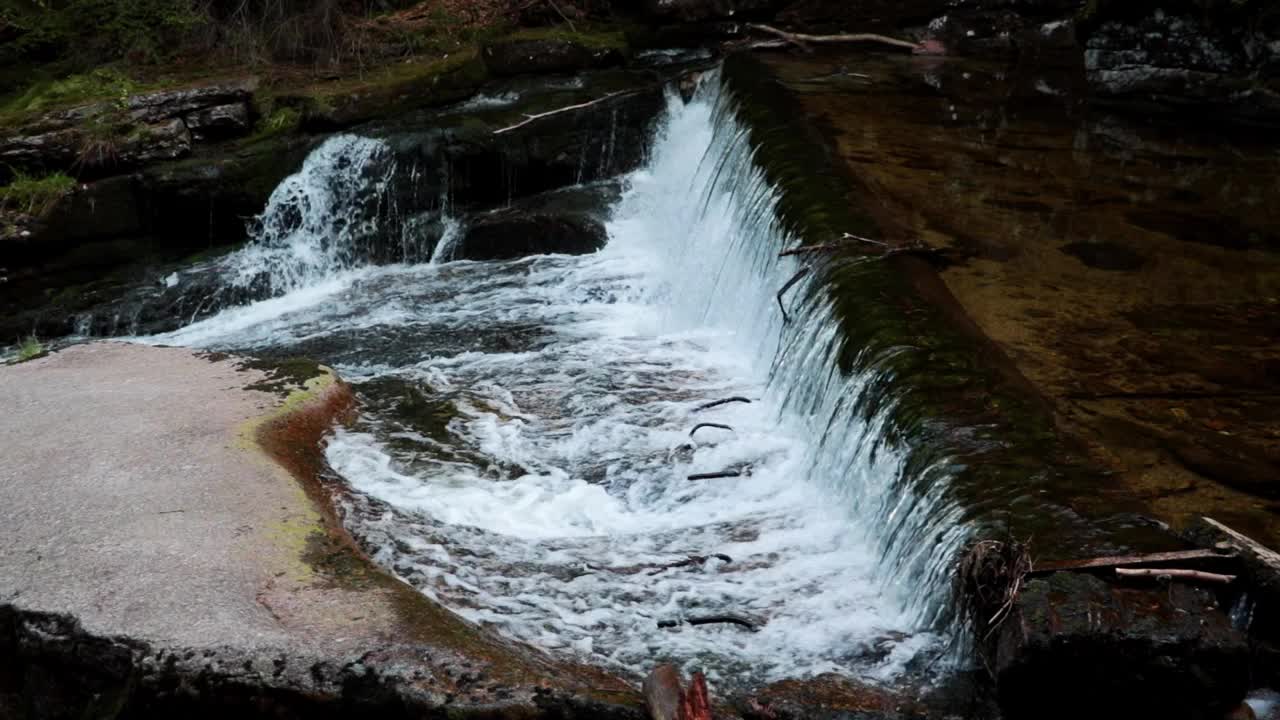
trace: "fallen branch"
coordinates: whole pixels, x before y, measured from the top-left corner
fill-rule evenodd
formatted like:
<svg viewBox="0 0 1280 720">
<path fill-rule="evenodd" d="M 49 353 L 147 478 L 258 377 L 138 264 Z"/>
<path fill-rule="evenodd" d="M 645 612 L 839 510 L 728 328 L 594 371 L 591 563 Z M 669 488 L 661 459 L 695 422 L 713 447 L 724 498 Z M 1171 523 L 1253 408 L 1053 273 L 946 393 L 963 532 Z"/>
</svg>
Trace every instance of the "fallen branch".
<svg viewBox="0 0 1280 720">
<path fill-rule="evenodd" d="M 777 36 L 786 42 L 807 50 L 807 44 L 831 44 L 874 43 L 916 51 L 920 48 L 920 44 L 872 33 L 839 34 L 833 35 L 812 35 L 800 33 L 790 33 L 771 26 L 762 24 L 748 23 L 746 27 Z"/>
<path fill-rule="evenodd" d="M 1276 572 L 1280 572 L 1280 554 L 1245 535 L 1212 518 L 1205 516 L 1200 519 L 1212 528 L 1227 536 L 1233 548 L 1245 553 L 1255 560 L 1260 565 L 1265 566 Z"/>
<path fill-rule="evenodd" d="M 537 114 L 525 114 L 526 119 L 516 124 L 493 131 L 493 135 L 502 134 L 525 126 L 538 120 L 566 112 L 587 108 L 617 96 L 637 92 L 638 91 L 613 91 L 593 100 L 573 105 L 563 107 Z"/>
<path fill-rule="evenodd" d="M 790 321 L 783 303 L 783 297 L 787 291 L 802 279 L 811 270 L 807 267 L 801 269 L 786 282 L 776 295 L 777 301 L 783 316 L 783 320 L 784 324 Z"/>
<path fill-rule="evenodd" d="M 1236 575 L 1226 575 L 1193 570 L 1168 568 L 1148 568 L 1138 569 L 1116 568 L 1115 572 L 1117 576 L 1124 578 L 1144 578 L 1192 580 L 1217 584 L 1232 584 L 1236 579 Z"/>
<path fill-rule="evenodd" d="M 685 624 L 696 626 L 714 624 L 734 624 L 752 631 L 759 630 L 759 625 L 750 619 L 742 616 L 727 614 L 723 615 L 698 616 L 672 620 L 658 621 L 658 628 L 673 628 Z"/>
<path fill-rule="evenodd" d="M 1232 553 L 1213 550 L 1189 550 L 1125 556 L 1112 556 L 1037 564 L 1027 575 L 1034 577 L 1061 571 L 1082 571 L 1112 569 L 1148 565 L 1166 565 L 1170 563 L 1184 563 L 1210 561 L 1215 562 L 1232 562 L 1238 558 Z"/>
<path fill-rule="evenodd" d="M 693 412 L 699 412 L 714 408 L 723 405 L 733 403 L 752 403 L 750 399 L 740 396 L 735 396 L 710 402 L 694 408 Z"/>
<path fill-rule="evenodd" d="M 742 473 L 739 471 L 720 471 L 722 472 L 694 474 L 686 477 L 691 481 L 717 479 L 741 477 Z"/>
<path fill-rule="evenodd" d="M 699 429 L 708 428 L 719 429 L 732 432 L 733 431 L 732 427 L 724 424 L 714 423 L 699 423 L 693 427 L 693 428 L 688 435 L 692 438 Z"/>
</svg>

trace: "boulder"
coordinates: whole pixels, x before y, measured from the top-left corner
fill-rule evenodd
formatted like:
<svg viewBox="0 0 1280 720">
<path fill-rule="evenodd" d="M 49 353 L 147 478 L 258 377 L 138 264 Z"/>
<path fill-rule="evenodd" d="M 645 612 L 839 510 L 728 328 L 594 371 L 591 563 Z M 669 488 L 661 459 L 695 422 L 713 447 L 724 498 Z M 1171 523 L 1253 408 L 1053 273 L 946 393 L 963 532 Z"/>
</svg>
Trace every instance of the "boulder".
<svg viewBox="0 0 1280 720">
<path fill-rule="evenodd" d="M 605 245 L 608 238 L 605 226 L 609 208 L 620 197 L 621 189 L 619 182 L 602 182 L 548 192 L 523 199 L 507 207 L 477 215 L 470 220 L 454 248 L 445 259 L 500 260 L 539 254 L 584 254 L 597 251 Z"/>
<path fill-rule="evenodd" d="M 250 109 L 247 103 L 240 102 L 216 106 L 199 110 L 184 116 L 183 121 L 191 133 L 192 139 L 198 142 L 248 134 L 252 127 Z"/>
<path fill-rule="evenodd" d="M 607 242 L 607 232 L 603 223 L 596 219 L 574 214 L 559 215 L 542 213 L 526 214 L 509 211 L 499 211 L 483 217 L 465 231 L 450 259 L 483 260 L 502 260 L 540 254 L 585 254 L 597 251 Z"/>
<path fill-rule="evenodd" d="M 33 118 L 0 141 L 0 174 L 21 170 L 37 173 L 74 170 L 83 177 L 96 177 L 188 155 L 193 142 L 203 142 L 247 135 L 253 129 L 252 98 L 256 82 L 251 78 L 239 82 L 135 95 L 122 102 L 100 102 L 52 112 Z"/>
<path fill-rule="evenodd" d="M 512 37 L 488 43 L 482 49 L 483 60 L 490 72 L 497 76 L 512 76 L 524 74 L 569 73 L 590 69 L 620 65 L 624 59 L 623 48 L 617 44 L 585 42 L 570 35 L 563 37 Z"/>
<path fill-rule="evenodd" d="M 1115 586 L 1089 574 L 1062 572 L 1029 581 L 1019 596 L 1013 614 L 999 627 L 993 663 L 1000 705 L 1007 720 L 1026 718 L 1145 717 L 1200 719 L 1219 719 L 1243 700 L 1249 684 L 1250 654 L 1247 639 L 1234 628 L 1209 591 L 1180 582 L 1158 587 Z"/>
</svg>

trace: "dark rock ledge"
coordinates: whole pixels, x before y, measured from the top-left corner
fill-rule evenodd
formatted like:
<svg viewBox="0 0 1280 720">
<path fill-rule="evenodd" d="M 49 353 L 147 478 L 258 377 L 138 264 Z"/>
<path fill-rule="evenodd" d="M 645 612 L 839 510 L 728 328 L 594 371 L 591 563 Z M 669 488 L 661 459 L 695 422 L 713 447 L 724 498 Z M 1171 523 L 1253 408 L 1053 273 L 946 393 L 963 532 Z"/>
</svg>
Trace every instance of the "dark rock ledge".
<svg viewBox="0 0 1280 720">
<path fill-rule="evenodd" d="M 443 610 L 368 561 L 340 526 L 317 474 L 323 467 L 317 441 L 352 406 L 350 391 L 330 371 L 299 360 L 265 369 L 184 349 L 102 343 L 77 346 L 28 363 L 0 368 L 0 389 L 8 410 L 0 421 L 7 457 L 0 474 L 0 544 L 0 716 L 10 720 L 70 718 L 202 718 L 471 717 L 628 718 L 641 716 L 629 685 L 597 671 L 558 663 L 527 647 L 505 642 Z"/>
</svg>

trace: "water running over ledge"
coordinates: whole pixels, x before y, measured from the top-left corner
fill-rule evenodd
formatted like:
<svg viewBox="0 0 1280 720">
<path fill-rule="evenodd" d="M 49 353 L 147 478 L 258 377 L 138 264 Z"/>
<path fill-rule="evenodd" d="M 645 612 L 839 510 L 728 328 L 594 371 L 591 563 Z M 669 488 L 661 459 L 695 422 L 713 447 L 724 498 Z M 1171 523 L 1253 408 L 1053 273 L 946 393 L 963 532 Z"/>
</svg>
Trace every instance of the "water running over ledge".
<svg viewBox="0 0 1280 720">
<path fill-rule="evenodd" d="M 965 535 L 956 510 L 945 502 L 948 467 L 937 464 L 909 473 L 905 453 L 886 440 L 887 402 L 868 413 L 876 371 L 844 373 L 839 360 L 846 349 L 829 300 L 816 284 L 799 284 L 789 296 L 786 325 L 773 296 L 798 267 L 777 252 L 794 243 L 777 218 L 778 193 L 755 165 L 732 101 L 712 77 L 688 106 L 673 97 L 647 166 L 633 175 L 609 226 L 610 244 L 598 254 L 583 257 L 541 256 L 508 263 L 458 263 L 362 268 L 347 255 L 353 235 L 377 230 L 355 222 L 329 232 L 335 199 L 376 196 L 376 175 L 357 193 L 333 192 L 301 207 L 316 214 L 285 235 L 266 233 L 236 260 L 255 273 L 266 269 L 291 292 L 154 339 L 159 342 L 318 355 L 356 383 L 366 411 L 355 427 L 339 431 L 327 450 L 331 465 L 357 492 L 347 506 L 347 524 L 383 563 L 425 593 L 469 618 L 536 645 L 631 673 L 662 656 L 705 667 L 722 680 L 761 681 L 833 671 L 887 678 L 937 651 L 935 628 L 945 592 L 943 565 Z M 301 173 L 343 189 L 379 143 L 350 138 L 336 161 L 318 150 Z M 729 626 L 656 630 L 658 621 L 731 612 L 767 622 L 754 634 Z M 652 567 L 715 552 L 732 557 L 660 571 Z M 689 482 L 685 476 L 728 469 L 743 473 L 739 478 Z M 738 394 L 755 401 L 697 412 L 704 403 Z M 732 427 L 702 429 L 690 439 L 689 430 L 703 421 Z M 299 196 L 287 180 L 280 199 Z"/>
</svg>

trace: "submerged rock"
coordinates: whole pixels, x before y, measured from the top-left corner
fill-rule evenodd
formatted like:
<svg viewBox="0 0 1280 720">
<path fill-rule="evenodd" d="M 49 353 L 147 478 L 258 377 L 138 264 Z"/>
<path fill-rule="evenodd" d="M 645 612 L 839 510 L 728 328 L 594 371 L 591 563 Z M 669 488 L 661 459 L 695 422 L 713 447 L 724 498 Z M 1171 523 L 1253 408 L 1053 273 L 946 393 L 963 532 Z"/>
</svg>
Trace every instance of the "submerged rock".
<svg viewBox="0 0 1280 720">
<path fill-rule="evenodd" d="M 1013 614 L 999 627 L 994 667 L 1000 704 L 1007 718 L 1153 717 L 1168 718 L 1220 718 L 1242 701 L 1249 686 L 1250 652 L 1246 638 L 1234 629 L 1210 592 L 1180 582 L 1157 588 L 1117 587 L 1089 574 L 1062 572 L 1029 581 L 1019 596 Z"/>
</svg>

